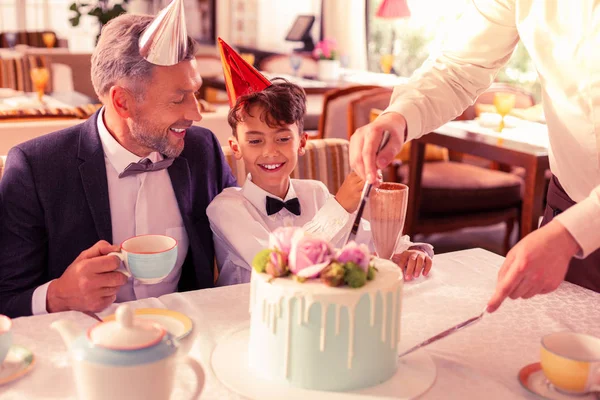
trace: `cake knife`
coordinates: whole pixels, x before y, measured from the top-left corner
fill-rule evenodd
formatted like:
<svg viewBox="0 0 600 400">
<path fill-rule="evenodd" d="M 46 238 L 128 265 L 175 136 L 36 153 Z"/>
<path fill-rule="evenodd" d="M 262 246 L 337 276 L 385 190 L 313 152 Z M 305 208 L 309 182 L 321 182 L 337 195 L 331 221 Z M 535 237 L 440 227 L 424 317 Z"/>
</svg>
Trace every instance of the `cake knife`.
<svg viewBox="0 0 600 400">
<path fill-rule="evenodd" d="M 345 243 L 355 240 L 360 224 L 361 219 L 372 187 L 372 184 L 365 182 L 361 196 L 361 200 L 359 204 L 358 210 L 351 230 L 349 235 Z M 375 154 L 378 155 L 388 142 L 390 138 L 390 133 L 388 130 L 384 130 L 381 142 Z"/>
<path fill-rule="evenodd" d="M 474 324 L 482 319 L 485 314 L 486 314 L 486 310 L 485 310 L 477 316 L 469 319 L 442 332 L 401 353 L 398 357 L 400 358 L 421 348 L 448 336 L 456 332 Z"/>
</svg>

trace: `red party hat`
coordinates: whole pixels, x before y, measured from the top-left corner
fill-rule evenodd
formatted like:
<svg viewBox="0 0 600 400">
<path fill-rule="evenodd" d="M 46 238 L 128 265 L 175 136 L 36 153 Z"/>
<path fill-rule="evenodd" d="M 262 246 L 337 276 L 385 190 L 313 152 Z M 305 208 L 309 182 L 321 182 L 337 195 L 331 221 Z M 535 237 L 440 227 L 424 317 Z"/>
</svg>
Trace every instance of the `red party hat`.
<svg viewBox="0 0 600 400">
<path fill-rule="evenodd" d="M 218 41 L 221 58 L 225 82 L 229 100 L 230 106 L 233 107 L 239 97 L 248 94 L 261 91 L 272 84 L 267 78 L 263 76 L 260 72 L 247 62 L 234 50 L 224 41 L 219 36 Z"/>
</svg>

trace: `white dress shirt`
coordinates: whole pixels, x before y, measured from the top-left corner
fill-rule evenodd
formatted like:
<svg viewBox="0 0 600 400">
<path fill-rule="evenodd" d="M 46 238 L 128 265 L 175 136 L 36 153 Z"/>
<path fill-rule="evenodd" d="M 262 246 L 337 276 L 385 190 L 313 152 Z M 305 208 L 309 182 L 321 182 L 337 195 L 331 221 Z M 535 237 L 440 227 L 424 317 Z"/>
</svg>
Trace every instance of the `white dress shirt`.
<svg viewBox="0 0 600 400">
<path fill-rule="evenodd" d="M 329 242 L 335 247 L 342 247 L 354 221 L 355 214 L 348 213 L 337 201 L 322 182 L 308 179 L 290 179 L 289 189 L 284 199 L 278 200 L 286 201 L 298 197 L 302 213 L 298 216 L 283 208 L 278 212 L 269 216 L 266 211 L 266 196 L 276 197 L 253 183 L 250 173 L 242 188 L 228 188 L 214 198 L 207 209 L 207 213 L 213 233 L 215 250 L 219 272 L 217 286 L 250 282 L 251 266 L 253 258 L 259 251 L 268 247 L 270 233 L 279 227 L 290 226 L 302 227 L 306 231 Z M 355 241 L 362 243 L 367 243 L 373 252 L 373 247 L 371 237 L 370 224 L 363 218 Z M 396 246 L 396 252 L 400 252 L 412 245 L 407 236 L 403 236 Z M 433 255 L 431 245 L 420 244 L 423 250 Z"/>
<path fill-rule="evenodd" d="M 152 285 L 146 285 L 133 278 L 129 278 L 128 282 L 119 289 L 116 302 L 121 302 L 150 297 L 156 297 L 176 291 L 181 272 L 181 268 L 187 254 L 189 242 L 169 175 L 167 169 L 128 176 L 120 179 L 119 174 L 131 163 L 139 162 L 142 158 L 130 152 L 120 145 L 107 129 L 103 121 L 104 109 L 98 115 L 97 126 L 104 153 L 108 186 L 112 230 L 113 244 L 119 244 L 130 237 L 146 234 L 161 234 L 173 237 L 178 241 L 178 253 L 176 265 L 169 275 L 162 282 Z M 46 313 L 46 298 L 49 282 L 35 289 L 32 299 L 32 310 L 34 315 Z M 163 156 L 156 151 L 147 156 L 153 163 L 162 160 Z"/>
<path fill-rule="evenodd" d="M 600 221 L 600 51 L 600 0 L 472 0 L 459 20 L 448 30 L 441 52 L 433 55 L 413 76 L 408 83 L 395 88 L 390 105 L 385 111 L 402 113 L 407 122 L 408 139 L 418 138 L 456 117 L 468 106 L 492 83 L 498 71 L 509 59 L 520 38 L 529 53 L 538 72 L 542 86 L 543 105 L 549 133 L 551 169 L 567 193 L 577 204 L 556 217 L 574 237 L 582 249 L 579 256 L 583 257 L 600 247 L 600 230 L 591 221 Z"/>
</svg>

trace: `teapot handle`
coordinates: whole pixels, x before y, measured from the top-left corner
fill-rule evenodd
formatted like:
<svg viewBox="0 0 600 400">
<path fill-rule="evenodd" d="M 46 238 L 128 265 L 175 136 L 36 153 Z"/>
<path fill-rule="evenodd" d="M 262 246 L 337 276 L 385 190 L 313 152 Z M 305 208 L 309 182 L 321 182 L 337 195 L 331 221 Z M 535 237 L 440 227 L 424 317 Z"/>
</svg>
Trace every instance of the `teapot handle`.
<svg viewBox="0 0 600 400">
<path fill-rule="evenodd" d="M 193 358 L 188 355 L 186 355 L 182 361 L 189 366 L 190 366 L 196 376 L 196 386 L 194 394 L 189 399 L 195 399 L 199 398 L 205 383 L 205 374 L 203 369 L 199 362 Z"/>
</svg>

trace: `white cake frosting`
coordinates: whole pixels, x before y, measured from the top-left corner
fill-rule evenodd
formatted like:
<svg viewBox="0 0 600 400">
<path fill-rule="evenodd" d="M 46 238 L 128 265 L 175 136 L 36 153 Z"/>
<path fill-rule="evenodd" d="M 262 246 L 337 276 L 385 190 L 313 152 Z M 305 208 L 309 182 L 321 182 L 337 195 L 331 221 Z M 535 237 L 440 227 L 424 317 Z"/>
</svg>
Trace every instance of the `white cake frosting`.
<svg viewBox="0 0 600 400">
<path fill-rule="evenodd" d="M 374 263 L 378 270 L 375 278 L 359 288 L 341 287 L 329 287 L 317 279 L 300 283 L 289 277 L 273 279 L 269 274 L 252 272 L 250 308 L 251 316 L 249 363 L 254 372 L 265 378 L 278 383 L 309 389 L 337 391 L 351 390 L 375 385 L 389 379 L 396 372 L 397 350 L 400 330 L 401 296 L 403 284 L 402 273 L 396 264 L 389 261 L 376 259 Z"/>
</svg>

